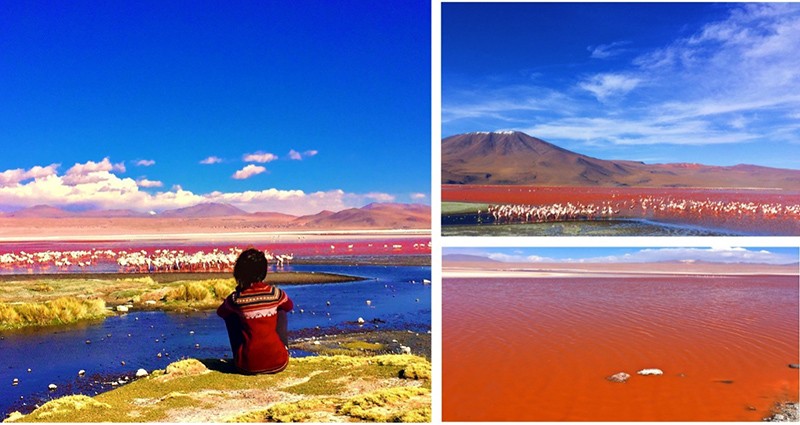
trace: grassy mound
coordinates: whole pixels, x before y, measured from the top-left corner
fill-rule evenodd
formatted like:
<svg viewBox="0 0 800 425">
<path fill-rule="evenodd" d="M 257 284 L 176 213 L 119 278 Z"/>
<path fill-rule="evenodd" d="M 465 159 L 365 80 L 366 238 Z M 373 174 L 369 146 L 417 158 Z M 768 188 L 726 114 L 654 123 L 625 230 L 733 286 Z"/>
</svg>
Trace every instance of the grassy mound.
<svg viewBox="0 0 800 425">
<path fill-rule="evenodd" d="M 411 355 L 383 355 L 359 357 L 338 356 L 292 359 L 286 371 L 275 375 L 238 375 L 231 364 L 223 360 L 184 360 L 170 364 L 165 371 L 155 371 L 149 376 L 92 398 L 81 396 L 68 396 L 49 402 L 27 415 L 15 415 L 6 420 L 17 422 L 201 422 L 262 422 L 266 421 L 321 422 L 364 421 L 389 422 L 429 422 L 431 418 L 430 362 L 424 358 Z"/>
<path fill-rule="evenodd" d="M 0 330 L 15 329 L 30 326 L 44 326 L 69 324 L 84 320 L 91 320 L 103 318 L 107 315 L 106 304 L 102 299 L 80 299 L 73 297 L 62 297 L 42 302 L 0 303 Z"/>
</svg>

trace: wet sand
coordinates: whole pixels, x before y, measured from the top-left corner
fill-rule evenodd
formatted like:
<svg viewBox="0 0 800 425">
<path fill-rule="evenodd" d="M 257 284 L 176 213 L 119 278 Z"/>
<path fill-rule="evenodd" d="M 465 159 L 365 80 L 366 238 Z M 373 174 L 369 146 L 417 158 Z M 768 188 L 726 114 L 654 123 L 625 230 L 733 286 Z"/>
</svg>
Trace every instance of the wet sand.
<svg viewBox="0 0 800 425">
<path fill-rule="evenodd" d="M 444 278 L 443 288 L 443 420 L 452 421 L 757 421 L 768 416 L 776 401 L 797 401 L 799 387 L 797 370 L 787 366 L 800 358 L 798 343 L 798 275 L 723 275 L 607 277 Z M 606 377 L 624 371 L 632 376 L 626 383 L 611 383 Z M 639 376 L 637 371 L 647 368 L 663 369 L 663 376 Z"/>
</svg>

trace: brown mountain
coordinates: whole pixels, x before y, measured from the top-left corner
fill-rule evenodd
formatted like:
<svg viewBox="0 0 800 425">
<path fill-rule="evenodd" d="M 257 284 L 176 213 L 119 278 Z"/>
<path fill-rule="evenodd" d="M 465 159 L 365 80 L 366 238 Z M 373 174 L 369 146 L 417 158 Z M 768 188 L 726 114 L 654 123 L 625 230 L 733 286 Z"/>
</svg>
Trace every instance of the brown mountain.
<svg viewBox="0 0 800 425">
<path fill-rule="evenodd" d="M 720 187 L 800 189 L 800 170 L 779 169 L 753 165 L 713 166 L 680 163 L 670 164 L 646 164 L 642 162 L 619 160 L 602 160 L 573 152 L 520 132 L 505 131 L 501 132 L 478 132 L 452 136 L 441 140 L 442 184 L 487 184 L 506 185 L 575 186 L 687 187 Z"/>
<path fill-rule="evenodd" d="M 26 208 L 7 214 L 8 217 L 21 218 L 57 218 L 74 217 L 78 214 L 47 205 L 38 205 Z"/>
<path fill-rule="evenodd" d="M 430 206 L 417 204 L 375 203 L 359 208 L 351 208 L 336 212 L 325 211 L 316 215 L 300 217 L 295 223 L 312 228 L 326 228 L 359 229 L 373 228 L 392 229 L 429 228 L 431 223 Z"/>
<path fill-rule="evenodd" d="M 203 203 L 194 206 L 164 211 L 158 216 L 165 217 L 195 218 L 208 217 L 222 217 L 248 215 L 247 212 L 231 205 L 222 203 Z"/>
</svg>

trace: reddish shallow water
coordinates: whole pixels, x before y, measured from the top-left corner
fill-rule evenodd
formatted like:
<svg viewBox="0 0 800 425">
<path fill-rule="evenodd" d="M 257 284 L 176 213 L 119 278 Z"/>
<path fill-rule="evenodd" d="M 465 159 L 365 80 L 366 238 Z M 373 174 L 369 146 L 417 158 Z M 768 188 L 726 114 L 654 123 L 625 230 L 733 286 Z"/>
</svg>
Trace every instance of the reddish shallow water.
<svg viewBox="0 0 800 425">
<path fill-rule="evenodd" d="M 767 416 L 775 401 L 798 398 L 798 371 L 787 366 L 800 360 L 798 337 L 798 276 L 753 276 L 741 277 L 572 278 L 519 278 L 445 279 L 443 285 L 443 415 L 444 421 L 755 421 Z M 632 376 L 627 383 L 611 383 L 604 378 L 619 372 L 627 372 Z M 635 373 L 644 368 L 662 368 L 664 376 L 640 376 Z"/>
</svg>

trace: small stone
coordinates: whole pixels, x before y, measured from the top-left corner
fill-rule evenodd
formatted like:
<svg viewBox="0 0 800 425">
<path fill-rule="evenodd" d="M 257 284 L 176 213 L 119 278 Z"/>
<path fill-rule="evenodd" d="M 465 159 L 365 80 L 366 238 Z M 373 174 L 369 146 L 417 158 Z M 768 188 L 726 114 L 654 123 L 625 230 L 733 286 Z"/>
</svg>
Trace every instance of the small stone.
<svg viewBox="0 0 800 425">
<path fill-rule="evenodd" d="M 752 406 L 747 406 L 747 410 L 752 411 L 758 410 L 755 408 L 757 407 Z"/>
<path fill-rule="evenodd" d="M 200 346 L 199 342 L 198 344 L 197 342 L 195 345 L 195 348 L 199 348 Z"/>
<path fill-rule="evenodd" d="M 58 387 L 54 384 L 49 384 L 48 387 L 49 390 L 52 391 L 56 390 L 57 388 Z"/>
<path fill-rule="evenodd" d="M 789 367 L 795 369 L 796 369 L 800 368 L 800 364 L 789 364 Z"/>
<path fill-rule="evenodd" d="M 620 372 L 618 373 L 613 375 L 606 378 L 608 380 L 612 382 L 619 383 L 625 383 L 630 377 L 630 375 L 624 372 Z"/>
<path fill-rule="evenodd" d="M 106 337 L 110 338 L 111 336 L 112 338 L 112 334 L 107 334 Z"/>
<path fill-rule="evenodd" d="M 162 357 L 162 353 L 160 351 L 158 354 L 157 352 L 157 357 L 160 358 Z"/>
<path fill-rule="evenodd" d="M 646 376 L 651 375 L 663 375 L 663 371 L 659 369 L 652 368 L 650 369 L 644 369 L 637 372 L 640 375 Z"/>
<path fill-rule="evenodd" d="M 360 316 L 357 320 L 358 323 L 360 324 L 364 324 L 365 322 L 365 320 L 361 317 Z"/>
<path fill-rule="evenodd" d="M 28 373 L 31 373 L 32 371 L 29 367 L 27 370 Z"/>
<path fill-rule="evenodd" d="M 18 378 L 14 378 L 12 381 L 12 386 L 16 386 L 20 383 L 19 382 Z"/>
<path fill-rule="evenodd" d="M 155 305 L 156 303 L 156 301 L 154 300 L 149 300 L 145 301 L 145 304 L 148 305 Z"/>
<path fill-rule="evenodd" d="M 330 301 L 326 301 L 326 305 L 329 306 L 331 305 L 331 302 Z"/>
<path fill-rule="evenodd" d="M 125 366 L 126 364 L 126 362 L 124 361 L 122 361 L 120 362 L 122 366 Z"/>
<path fill-rule="evenodd" d="M 367 306 L 371 306 L 372 302 L 371 300 L 366 300 L 366 304 Z"/>
<path fill-rule="evenodd" d="M 129 307 L 124 305 L 120 305 L 116 306 L 116 311 L 119 312 L 127 312 L 129 311 Z"/>
<path fill-rule="evenodd" d="M 78 375 L 80 376 L 84 376 L 85 374 L 85 370 L 82 369 L 78 371 Z"/>
<path fill-rule="evenodd" d="M 87 344 L 91 344 L 91 340 L 88 340 L 88 339 L 84 342 Z"/>
<path fill-rule="evenodd" d="M 316 345 L 320 345 L 320 341 L 314 341 L 313 344 Z"/>
<path fill-rule="evenodd" d="M 142 368 L 138 369 L 135 375 L 138 378 L 143 377 L 148 375 L 148 374 L 147 370 L 146 370 Z"/>
<path fill-rule="evenodd" d="M 188 333 L 191 335 L 194 335 L 195 332 L 192 330 Z"/>
<path fill-rule="evenodd" d="M 403 354 L 411 354 L 411 348 L 407 346 L 401 345 L 400 347 L 402 355 Z"/>
</svg>

